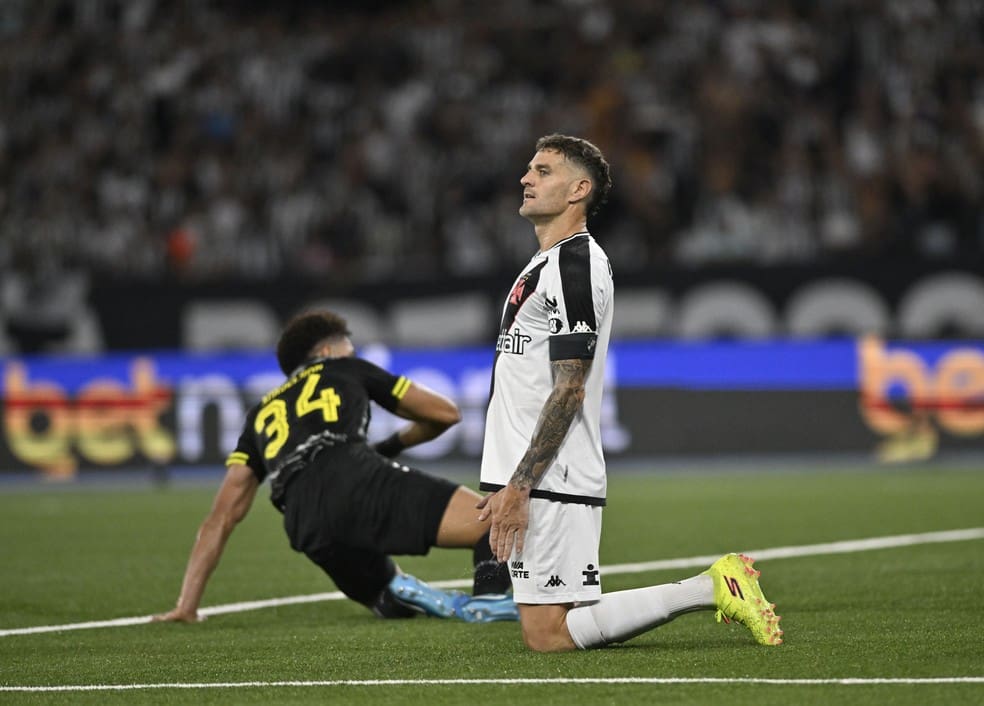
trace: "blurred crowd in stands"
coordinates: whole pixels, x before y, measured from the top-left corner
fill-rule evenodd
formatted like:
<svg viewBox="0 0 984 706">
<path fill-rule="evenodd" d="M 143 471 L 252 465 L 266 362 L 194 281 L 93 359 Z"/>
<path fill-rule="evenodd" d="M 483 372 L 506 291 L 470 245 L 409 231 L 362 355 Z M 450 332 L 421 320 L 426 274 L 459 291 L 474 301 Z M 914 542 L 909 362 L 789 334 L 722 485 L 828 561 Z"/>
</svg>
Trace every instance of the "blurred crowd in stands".
<svg viewBox="0 0 984 706">
<path fill-rule="evenodd" d="M 522 194 L 519 181 L 538 136 L 555 131 L 585 136 L 603 148 L 615 168 L 613 198 L 592 226 L 619 271 L 729 263 L 766 265 L 861 260 L 980 258 L 984 247 L 984 0 L 498 0 L 340 0 L 322 3 L 282 0 L 3 0 L 0 8 L 0 272 L 31 273 L 42 280 L 72 267 L 94 276 L 244 280 L 310 276 L 343 282 L 481 275 L 525 263 L 536 247 L 528 224 L 516 215 Z"/>
</svg>

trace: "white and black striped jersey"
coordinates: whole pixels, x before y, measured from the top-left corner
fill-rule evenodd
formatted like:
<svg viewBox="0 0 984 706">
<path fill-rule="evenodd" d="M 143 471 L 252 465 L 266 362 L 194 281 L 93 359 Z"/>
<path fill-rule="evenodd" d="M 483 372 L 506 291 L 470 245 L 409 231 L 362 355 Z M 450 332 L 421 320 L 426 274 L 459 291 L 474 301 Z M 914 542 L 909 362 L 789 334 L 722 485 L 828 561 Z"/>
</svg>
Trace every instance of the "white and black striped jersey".
<svg viewBox="0 0 984 706">
<path fill-rule="evenodd" d="M 600 428 L 604 373 L 614 307 L 612 273 L 606 254 L 587 231 L 572 235 L 544 252 L 538 252 L 517 278 L 505 303 L 496 349 L 481 468 L 481 489 L 495 491 L 508 482 L 528 448 L 543 407 L 553 388 L 551 361 L 574 359 L 593 359 L 582 409 L 576 417 L 552 465 L 543 475 L 531 496 L 603 506 L 606 492 L 606 476 Z"/>
</svg>

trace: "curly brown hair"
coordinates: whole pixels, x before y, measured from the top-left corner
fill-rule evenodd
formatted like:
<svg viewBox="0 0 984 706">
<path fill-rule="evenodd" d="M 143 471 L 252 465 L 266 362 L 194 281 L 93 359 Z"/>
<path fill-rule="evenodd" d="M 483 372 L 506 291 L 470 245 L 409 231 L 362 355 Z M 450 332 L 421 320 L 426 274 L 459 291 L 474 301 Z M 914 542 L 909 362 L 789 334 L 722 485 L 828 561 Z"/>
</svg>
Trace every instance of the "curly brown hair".
<svg viewBox="0 0 984 706">
<path fill-rule="evenodd" d="M 308 359 L 316 347 L 327 339 L 339 338 L 351 335 L 345 319 L 331 311 L 315 311 L 300 314 L 293 317 L 285 327 L 279 339 L 276 352 L 279 365 L 284 374 L 288 375 Z"/>
<path fill-rule="evenodd" d="M 586 170 L 594 185 L 586 207 L 588 215 L 594 215 L 607 200 L 612 185 L 611 170 L 600 149 L 592 143 L 584 139 L 560 134 L 551 134 L 540 138 L 536 144 L 536 151 L 551 150 L 558 152 L 567 159 Z"/>
</svg>

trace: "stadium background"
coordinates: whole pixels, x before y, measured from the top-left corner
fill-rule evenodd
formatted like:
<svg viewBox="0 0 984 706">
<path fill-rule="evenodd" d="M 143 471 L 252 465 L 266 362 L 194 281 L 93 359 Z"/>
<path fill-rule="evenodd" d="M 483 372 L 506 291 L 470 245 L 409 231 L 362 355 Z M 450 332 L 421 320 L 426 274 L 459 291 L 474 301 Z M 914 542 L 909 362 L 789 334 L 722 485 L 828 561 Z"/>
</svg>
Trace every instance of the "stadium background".
<svg viewBox="0 0 984 706">
<path fill-rule="evenodd" d="M 538 135 L 558 130 L 595 140 L 615 167 L 614 197 L 590 227 L 611 256 L 618 286 L 615 340 L 605 440 L 612 459 L 787 453 L 858 454 L 893 462 L 984 452 L 984 5 L 973 0 L 876 2 L 716 2 L 568 1 L 304 3 L 11 0 L 0 5 L 0 358 L 3 403 L 0 469 L 65 478 L 87 471 L 218 465 L 246 405 L 277 372 L 267 351 L 287 316 L 322 302 L 348 315 L 362 350 L 454 395 L 467 413 L 459 431 L 419 454 L 421 460 L 475 458 L 498 302 L 535 247 L 529 225 L 516 215 L 520 175 Z"/>
</svg>

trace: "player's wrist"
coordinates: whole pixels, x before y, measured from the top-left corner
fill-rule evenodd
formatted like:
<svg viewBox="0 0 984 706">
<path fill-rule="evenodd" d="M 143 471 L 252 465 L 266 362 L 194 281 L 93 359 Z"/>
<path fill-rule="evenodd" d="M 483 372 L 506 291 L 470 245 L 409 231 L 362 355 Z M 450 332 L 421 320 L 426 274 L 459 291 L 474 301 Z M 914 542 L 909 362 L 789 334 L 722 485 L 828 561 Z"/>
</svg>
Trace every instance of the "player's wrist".
<svg viewBox="0 0 984 706">
<path fill-rule="evenodd" d="M 507 484 L 510 488 L 524 496 L 529 497 L 532 489 L 532 485 L 522 482 L 518 482 L 514 479 Z"/>
<path fill-rule="evenodd" d="M 407 445 L 403 443 L 399 436 L 399 432 L 394 432 L 392 435 L 372 445 L 373 450 L 385 457 L 390 458 L 394 458 L 407 448 Z"/>
</svg>

